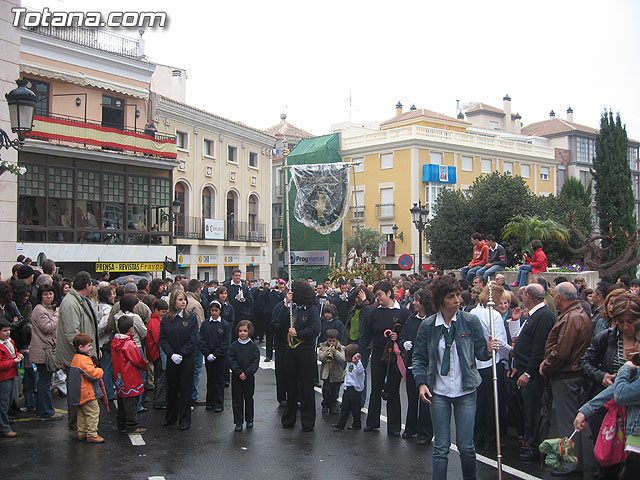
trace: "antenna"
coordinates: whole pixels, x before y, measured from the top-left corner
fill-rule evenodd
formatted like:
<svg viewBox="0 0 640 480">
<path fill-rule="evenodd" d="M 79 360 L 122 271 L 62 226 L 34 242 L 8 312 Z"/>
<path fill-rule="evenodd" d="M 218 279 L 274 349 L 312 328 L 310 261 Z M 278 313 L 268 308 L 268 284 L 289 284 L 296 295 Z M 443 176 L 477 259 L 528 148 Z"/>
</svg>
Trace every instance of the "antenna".
<svg viewBox="0 0 640 480">
<path fill-rule="evenodd" d="M 349 124 L 351 123 L 352 105 L 352 91 L 350 88 L 349 93 Z"/>
</svg>

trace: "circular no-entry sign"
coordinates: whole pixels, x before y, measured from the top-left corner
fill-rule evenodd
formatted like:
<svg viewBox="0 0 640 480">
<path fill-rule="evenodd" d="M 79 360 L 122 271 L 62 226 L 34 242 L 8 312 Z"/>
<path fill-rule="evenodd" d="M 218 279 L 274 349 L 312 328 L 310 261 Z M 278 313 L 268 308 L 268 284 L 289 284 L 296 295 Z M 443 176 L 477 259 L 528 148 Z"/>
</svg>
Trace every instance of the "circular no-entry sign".
<svg viewBox="0 0 640 480">
<path fill-rule="evenodd" d="M 411 268 L 412 268 L 414 262 L 412 256 L 408 254 L 404 254 L 399 257 L 398 262 L 399 267 L 403 270 L 407 270 Z"/>
</svg>

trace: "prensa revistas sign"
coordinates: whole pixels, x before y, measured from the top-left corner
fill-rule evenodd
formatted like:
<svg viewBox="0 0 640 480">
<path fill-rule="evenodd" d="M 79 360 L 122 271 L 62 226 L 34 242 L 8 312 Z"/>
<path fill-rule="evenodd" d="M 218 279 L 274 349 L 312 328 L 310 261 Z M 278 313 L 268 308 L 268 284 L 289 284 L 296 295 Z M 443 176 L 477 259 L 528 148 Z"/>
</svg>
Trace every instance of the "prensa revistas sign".
<svg viewBox="0 0 640 480">
<path fill-rule="evenodd" d="M 285 255 L 285 260 L 289 258 L 291 265 L 318 265 L 329 266 L 329 253 L 328 249 L 323 251 L 292 251 L 287 255 Z"/>
</svg>

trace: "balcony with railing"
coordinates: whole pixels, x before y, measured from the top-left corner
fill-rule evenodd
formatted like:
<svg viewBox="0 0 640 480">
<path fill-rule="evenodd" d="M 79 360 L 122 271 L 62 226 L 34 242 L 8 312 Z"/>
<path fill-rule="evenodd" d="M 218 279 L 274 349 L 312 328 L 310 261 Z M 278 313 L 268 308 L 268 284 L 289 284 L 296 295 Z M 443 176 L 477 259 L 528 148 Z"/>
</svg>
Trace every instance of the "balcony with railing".
<svg viewBox="0 0 640 480">
<path fill-rule="evenodd" d="M 349 207 L 348 217 L 348 220 L 354 222 L 359 221 L 363 222 L 364 220 L 365 211 L 365 207 L 363 204 L 362 206 L 358 205 L 359 206 L 353 206 Z"/>
<path fill-rule="evenodd" d="M 272 228 L 272 241 L 277 242 L 281 241 L 283 237 L 283 228 Z"/>
<path fill-rule="evenodd" d="M 237 241 L 265 243 L 267 241 L 266 234 L 266 225 L 262 223 L 254 223 L 238 221 L 228 221 L 224 222 L 224 233 L 223 238 L 215 238 L 214 234 L 210 239 L 205 235 L 206 231 L 205 226 L 205 219 L 198 217 L 194 217 L 182 215 L 177 215 L 175 225 L 175 238 L 182 238 L 200 240 L 214 240 Z"/>
<path fill-rule="evenodd" d="M 550 159 L 555 159 L 555 151 L 553 147 L 542 146 L 524 141 L 516 141 L 488 135 L 447 130 L 415 125 L 408 126 L 343 138 L 341 149 L 346 150 L 362 147 L 409 140 L 423 140 L 452 145 L 459 145 L 470 146 L 497 151 L 532 155 Z"/>
<path fill-rule="evenodd" d="M 49 24 L 45 26 L 41 25 L 35 26 L 22 26 L 23 30 L 39 35 L 51 37 L 67 42 L 129 58 L 141 58 L 144 54 L 140 40 L 131 38 L 111 32 L 106 31 L 102 28 L 93 28 L 74 26 L 54 26 Z"/>
<path fill-rule="evenodd" d="M 177 158 L 176 141 L 176 136 L 155 133 L 151 135 L 146 133 L 136 126 L 132 129 L 124 127 L 115 128 L 110 126 L 103 126 L 101 122 L 64 116 L 56 114 L 46 116 L 34 115 L 32 132 L 27 134 L 28 139 L 39 140 L 69 146 L 81 146 L 88 149 L 118 151 L 134 155 L 175 160 Z"/>
<path fill-rule="evenodd" d="M 394 217 L 394 209 L 395 203 L 390 203 L 388 204 L 376 204 L 376 219 L 390 219 Z"/>
</svg>

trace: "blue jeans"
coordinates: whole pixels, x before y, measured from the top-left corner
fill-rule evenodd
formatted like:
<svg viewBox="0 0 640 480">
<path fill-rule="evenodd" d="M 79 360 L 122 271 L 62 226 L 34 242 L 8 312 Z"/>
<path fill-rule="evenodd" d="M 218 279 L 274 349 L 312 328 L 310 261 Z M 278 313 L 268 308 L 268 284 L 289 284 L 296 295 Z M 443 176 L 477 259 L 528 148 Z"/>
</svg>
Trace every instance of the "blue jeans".
<svg viewBox="0 0 640 480">
<path fill-rule="evenodd" d="M 26 407 L 35 408 L 36 404 L 36 398 L 37 378 L 37 374 L 33 368 L 31 363 L 24 366 L 23 387 L 23 393 Z"/>
<path fill-rule="evenodd" d="M 106 394 L 108 400 L 113 400 L 116 398 L 115 389 L 115 385 L 114 380 L 112 358 L 111 351 L 106 349 L 102 351 L 102 356 L 100 361 L 100 365 L 104 372 L 103 376 L 103 380 Z"/>
<path fill-rule="evenodd" d="M 530 265 L 522 265 L 521 267 L 520 265 L 517 275 L 516 282 L 518 282 L 518 286 L 526 286 L 527 284 L 527 278 L 529 273 L 532 272 L 532 266 Z"/>
<path fill-rule="evenodd" d="M 431 411 L 434 434 L 434 444 L 432 456 L 433 473 L 432 480 L 446 480 L 447 476 L 448 457 L 451 441 L 451 412 L 453 407 L 455 418 L 456 444 L 460 454 L 463 479 L 468 480 L 477 480 L 477 469 L 476 454 L 474 442 L 474 427 L 476 404 L 476 391 L 456 398 L 442 396 L 434 393 L 432 398 Z"/>
<path fill-rule="evenodd" d="M 471 267 L 465 266 L 467 267 L 464 267 L 460 270 L 461 278 L 466 281 L 470 282 L 473 280 L 474 276 L 478 275 L 477 271 L 484 267 L 480 266 Z"/>
<path fill-rule="evenodd" d="M 37 364 L 38 380 L 36 398 L 36 409 L 37 415 L 41 418 L 47 418 L 52 416 L 55 412 L 52 404 L 51 387 L 52 372 L 48 371 L 46 364 Z"/>
<path fill-rule="evenodd" d="M 5 434 L 12 431 L 9 423 L 8 412 L 11 404 L 13 392 L 14 384 L 16 380 L 16 377 L 6 380 L 0 381 L 0 434 Z"/>
<path fill-rule="evenodd" d="M 196 348 L 194 359 L 194 373 L 192 393 L 192 401 L 197 401 L 199 393 L 198 386 L 199 381 L 202 373 L 204 360 L 203 354 Z"/>
<path fill-rule="evenodd" d="M 475 272 L 475 275 L 479 277 L 482 276 L 484 280 L 484 284 L 486 285 L 488 281 L 488 278 L 497 272 L 502 270 L 505 268 L 502 266 L 498 265 L 494 265 L 488 268 L 484 266 Z"/>
</svg>

